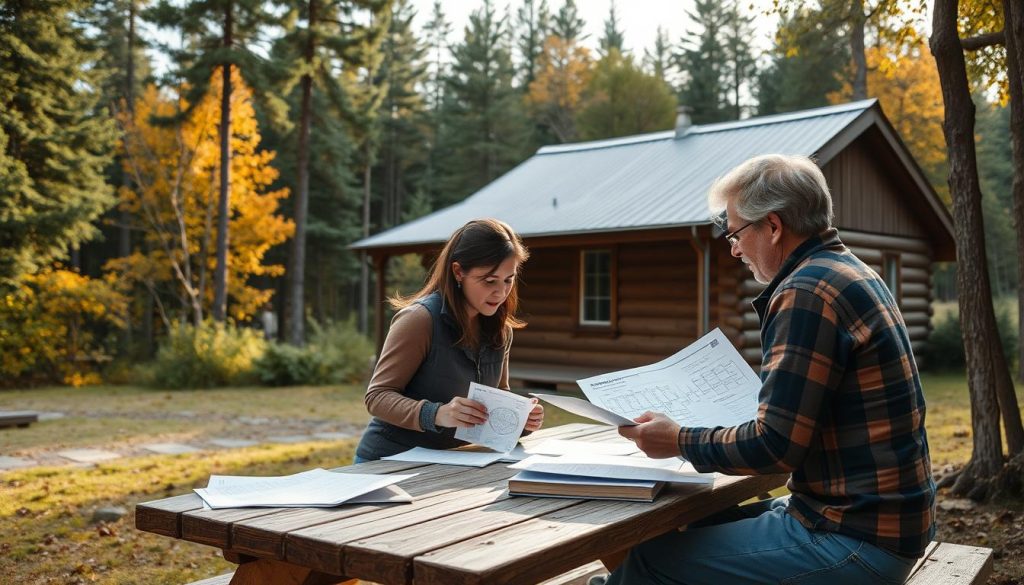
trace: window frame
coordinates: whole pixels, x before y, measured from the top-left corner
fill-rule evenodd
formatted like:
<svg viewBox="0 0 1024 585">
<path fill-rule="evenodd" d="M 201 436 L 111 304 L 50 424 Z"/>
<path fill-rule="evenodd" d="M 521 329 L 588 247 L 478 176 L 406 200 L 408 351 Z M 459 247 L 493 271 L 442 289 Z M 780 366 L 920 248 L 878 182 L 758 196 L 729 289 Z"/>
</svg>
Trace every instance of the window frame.
<svg viewBox="0 0 1024 585">
<path fill-rule="evenodd" d="M 900 253 L 889 251 L 884 251 L 882 257 L 882 278 L 888 288 L 896 301 L 898 306 L 902 304 L 902 261 Z M 894 270 L 892 277 L 895 282 L 890 282 L 890 269 Z"/>
<path fill-rule="evenodd" d="M 576 292 L 574 322 L 578 333 L 596 332 L 603 333 L 614 333 L 617 329 L 617 246 L 606 246 L 602 247 L 580 248 L 576 258 L 577 265 Z M 587 254 L 606 253 L 608 257 L 608 287 L 609 317 L 607 321 L 585 321 L 585 303 L 587 299 L 585 295 L 587 274 L 586 265 Z"/>
</svg>

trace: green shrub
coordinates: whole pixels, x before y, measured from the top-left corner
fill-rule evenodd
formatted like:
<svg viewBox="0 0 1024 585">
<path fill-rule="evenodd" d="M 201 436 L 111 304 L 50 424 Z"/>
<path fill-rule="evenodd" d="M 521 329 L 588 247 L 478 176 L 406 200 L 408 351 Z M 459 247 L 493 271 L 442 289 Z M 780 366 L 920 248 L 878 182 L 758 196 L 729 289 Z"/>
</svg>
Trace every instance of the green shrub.
<svg viewBox="0 0 1024 585">
<path fill-rule="evenodd" d="M 255 364 L 256 373 L 264 384 L 276 386 L 333 384 L 357 382 L 363 379 L 369 370 L 374 351 L 373 343 L 357 331 L 351 321 L 320 325 L 314 322 L 310 323 L 312 334 L 306 346 L 300 348 L 282 344 L 271 344 L 267 351 Z"/>
<path fill-rule="evenodd" d="M 273 386 L 308 385 L 321 383 L 321 373 L 324 367 L 321 357 L 308 346 L 300 348 L 291 345 L 274 342 L 270 344 L 263 356 L 254 365 L 256 375 L 263 384 Z"/>
<path fill-rule="evenodd" d="M 181 325 L 171 330 L 159 348 L 155 360 L 148 369 L 148 385 L 164 388 L 203 388 L 249 384 L 255 382 L 254 362 L 265 354 L 268 345 L 259 331 L 206 321 L 201 326 Z"/>
<path fill-rule="evenodd" d="M 929 337 L 925 365 L 927 369 L 935 371 L 962 370 L 966 368 L 966 362 L 961 325 L 958 313 L 950 312 L 935 325 Z M 1012 368 L 1016 358 L 1018 343 L 1017 325 L 1013 320 L 1007 307 L 999 305 L 996 310 L 996 319 L 1003 350 L 1007 362 Z"/>
</svg>

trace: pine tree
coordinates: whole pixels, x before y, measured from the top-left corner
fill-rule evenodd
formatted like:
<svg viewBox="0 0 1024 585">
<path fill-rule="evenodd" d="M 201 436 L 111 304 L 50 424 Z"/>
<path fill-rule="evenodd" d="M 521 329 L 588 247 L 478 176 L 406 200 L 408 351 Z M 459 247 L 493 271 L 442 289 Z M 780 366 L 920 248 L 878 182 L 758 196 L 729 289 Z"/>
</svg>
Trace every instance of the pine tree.
<svg viewBox="0 0 1024 585">
<path fill-rule="evenodd" d="M 408 0 L 396 0 L 389 30 L 382 45 L 383 59 L 378 77 L 388 88 L 382 103 L 381 154 L 381 165 L 378 170 L 381 199 L 380 226 L 386 228 L 402 222 L 406 198 L 415 190 L 412 180 L 407 174 L 411 167 L 423 160 L 420 146 L 424 140 L 421 123 L 425 112 L 424 100 L 418 89 L 424 82 L 426 75 L 426 48 L 416 37 L 412 24 L 415 14 Z"/>
<path fill-rule="evenodd" d="M 232 77 L 232 68 L 240 69 L 248 83 L 260 90 L 259 94 L 268 100 L 268 110 L 278 116 L 282 115 L 283 102 L 273 98 L 273 94 L 264 90 L 267 85 L 261 74 L 260 59 L 250 49 L 250 45 L 269 25 L 274 24 L 273 13 L 266 10 L 263 0 L 189 0 L 179 7 L 168 0 L 160 0 L 159 4 L 147 12 L 147 16 L 159 25 L 176 29 L 193 43 L 174 54 L 179 70 L 179 75 L 190 85 L 186 103 L 197 104 L 206 92 L 214 69 L 218 68 L 223 79 L 219 127 L 220 145 L 218 218 L 217 233 L 217 267 L 214 274 L 215 298 L 212 313 L 213 320 L 223 321 L 227 316 L 229 226 L 231 179 L 230 144 Z"/>
<path fill-rule="evenodd" d="M 651 50 L 645 49 L 644 63 L 655 77 L 661 80 L 670 86 L 672 85 L 668 77 L 668 71 L 671 65 L 671 55 L 672 51 L 668 35 L 664 28 L 659 25 L 657 29 L 654 46 Z"/>
<path fill-rule="evenodd" d="M 728 105 L 732 107 L 733 119 L 741 119 L 745 108 L 741 102 L 741 95 L 750 94 L 756 75 L 756 63 L 749 40 L 753 37 L 753 17 L 742 15 L 737 2 L 726 7 L 727 15 L 723 30 L 723 46 L 725 50 L 724 86 L 731 97 Z"/>
<path fill-rule="evenodd" d="M 583 30 L 586 22 L 578 15 L 578 10 L 576 6 L 575 0 L 565 0 L 564 4 L 557 13 L 554 19 L 551 33 L 568 42 L 584 40 Z"/>
<path fill-rule="evenodd" d="M 695 11 L 687 13 L 698 27 L 698 31 L 688 31 L 681 41 L 681 50 L 674 55 L 674 61 L 685 77 L 680 93 L 680 103 L 693 109 L 692 119 L 697 123 L 707 123 L 731 119 L 732 113 L 726 105 L 726 88 L 723 83 L 727 62 L 727 50 L 723 42 L 723 29 L 728 25 L 728 11 L 716 0 L 695 0 Z"/>
<path fill-rule="evenodd" d="M 440 190 L 439 174 L 445 149 L 442 141 L 446 134 L 442 131 L 443 117 L 442 108 L 445 82 L 448 72 L 446 56 L 450 54 L 449 41 L 451 26 L 444 13 L 440 0 L 435 0 L 429 20 L 424 24 L 423 33 L 427 48 L 427 71 L 424 87 L 426 107 L 426 164 L 421 182 L 416 196 L 418 209 L 425 208 L 427 212 L 433 210 L 433 202 L 437 200 Z"/>
<path fill-rule="evenodd" d="M 522 74 L 522 86 L 527 87 L 535 78 L 541 53 L 550 28 L 550 14 L 546 0 L 541 0 L 538 6 L 534 0 L 524 0 L 517 12 L 516 29 L 518 30 L 517 45 L 520 54 Z"/>
<path fill-rule="evenodd" d="M 604 23 L 604 28 L 603 35 L 599 42 L 602 54 L 607 55 L 614 49 L 623 55 L 624 51 L 623 45 L 624 41 L 623 33 L 619 28 L 619 24 L 616 12 L 616 5 L 614 0 L 611 1 L 608 18 Z"/>
<path fill-rule="evenodd" d="M 109 164 L 116 135 L 114 123 L 101 104 L 102 71 L 95 67 L 97 56 L 90 48 L 83 30 L 75 23 L 87 6 L 84 1 L 28 1 L 0 4 L 0 117 L 0 286 L 11 285 L 21 277 L 67 256 L 69 248 L 76 247 L 98 234 L 92 222 L 114 202 L 111 188 L 105 181 L 104 168 Z"/>
<path fill-rule="evenodd" d="M 367 27 L 357 24 L 363 15 L 378 23 L 390 8 L 387 1 L 296 0 L 285 4 L 292 12 L 289 22 L 297 18 L 305 23 L 305 27 L 293 27 L 283 39 L 277 55 L 283 58 L 275 62 L 281 70 L 300 72 L 298 101 L 299 125 L 296 132 L 297 152 L 296 170 L 297 176 L 293 209 L 296 230 L 290 250 L 288 276 L 288 308 L 285 321 L 288 341 L 294 345 L 303 345 L 305 336 L 305 301 L 307 234 L 310 199 L 311 135 L 314 115 L 313 106 L 314 92 L 337 83 L 331 66 L 337 60 L 349 67 L 361 67 L 365 52 L 380 43 L 384 27 Z M 293 82 L 293 77 L 286 80 L 286 86 Z"/>
<path fill-rule="evenodd" d="M 148 42 L 139 34 L 145 0 L 96 0 L 85 17 L 89 24 L 90 40 L 99 57 L 97 66 L 106 73 L 102 101 L 114 113 L 133 112 L 136 97 L 144 90 L 146 80 L 152 73 L 147 51 Z M 95 276 L 100 274 L 104 263 L 111 258 L 128 256 L 139 239 L 131 230 L 133 219 L 125 209 L 116 207 L 109 210 L 98 222 L 102 235 L 83 247 L 81 253 L 81 273 Z M 119 332 L 121 354 L 132 352 L 140 355 L 150 355 L 145 351 L 152 339 L 152 309 L 145 305 L 135 307 L 129 304 L 127 313 L 120 316 L 123 326 Z M 125 128 L 119 129 L 120 143 L 117 148 L 115 160 L 106 170 L 107 182 L 112 185 L 131 187 L 130 175 L 123 172 Z M 138 324 L 142 325 L 143 345 L 136 347 L 134 334 Z M 139 294 L 131 296 L 141 298 L 148 303 L 148 295 Z M 134 317 L 141 311 L 142 322 L 137 324 Z"/>
<path fill-rule="evenodd" d="M 443 111 L 444 115 L 443 138 L 448 155 L 445 160 L 445 183 L 439 203 L 446 205 L 460 200 L 496 178 L 522 159 L 528 131 L 520 94 L 513 85 L 514 69 L 503 39 L 508 34 L 506 18 L 498 18 L 490 0 L 485 0 L 483 6 L 471 15 L 465 31 L 464 41 L 453 49 L 452 72 L 447 78 Z"/>
<path fill-rule="evenodd" d="M 780 17 L 779 27 L 775 35 L 775 44 L 770 51 L 771 63 L 759 74 L 756 90 L 759 114 L 772 114 L 828 105 L 828 94 L 841 90 L 842 84 L 843 67 L 849 60 L 848 45 L 821 23 L 811 20 L 804 10 L 785 17 Z"/>
</svg>

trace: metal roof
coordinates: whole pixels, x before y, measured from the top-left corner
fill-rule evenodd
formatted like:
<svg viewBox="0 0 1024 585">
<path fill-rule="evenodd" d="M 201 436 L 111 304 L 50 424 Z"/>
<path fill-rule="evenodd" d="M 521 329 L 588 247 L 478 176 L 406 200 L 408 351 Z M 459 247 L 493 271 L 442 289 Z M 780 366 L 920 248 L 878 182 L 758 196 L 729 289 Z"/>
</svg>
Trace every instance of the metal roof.
<svg viewBox="0 0 1024 585">
<path fill-rule="evenodd" d="M 535 155 L 461 202 L 355 243 L 354 249 L 395 247 L 444 242 L 455 229 L 472 219 L 491 216 L 508 222 L 522 237 L 532 237 L 711 224 L 706 194 L 715 179 L 752 156 L 770 153 L 813 155 L 877 102 L 873 99 L 840 105 L 730 122 L 692 126 L 687 134 L 677 140 L 674 130 L 616 139 L 542 147 Z"/>
</svg>

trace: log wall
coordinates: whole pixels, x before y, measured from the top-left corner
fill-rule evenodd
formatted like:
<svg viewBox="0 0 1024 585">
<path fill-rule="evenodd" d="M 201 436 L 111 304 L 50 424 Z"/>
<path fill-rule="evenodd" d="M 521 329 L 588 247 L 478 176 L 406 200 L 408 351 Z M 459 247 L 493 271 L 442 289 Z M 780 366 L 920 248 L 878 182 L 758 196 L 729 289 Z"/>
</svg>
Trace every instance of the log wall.
<svg viewBox="0 0 1024 585">
<path fill-rule="evenodd" d="M 617 317 L 614 328 L 578 326 L 577 315 L 580 247 L 550 247 L 533 249 L 531 259 L 524 265 L 520 291 L 520 312 L 528 323 L 526 328 L 517 332 L 510 357 L 514 361 L 577 367 L 590 367 L 604 371 L 645 365 L 672 354 L 697 338 L 698 318 L 697 255 L 686 239 L 598 246 L 593 249 L 611 249 L 617 263 L 614 307 Z"/>
</svg>

